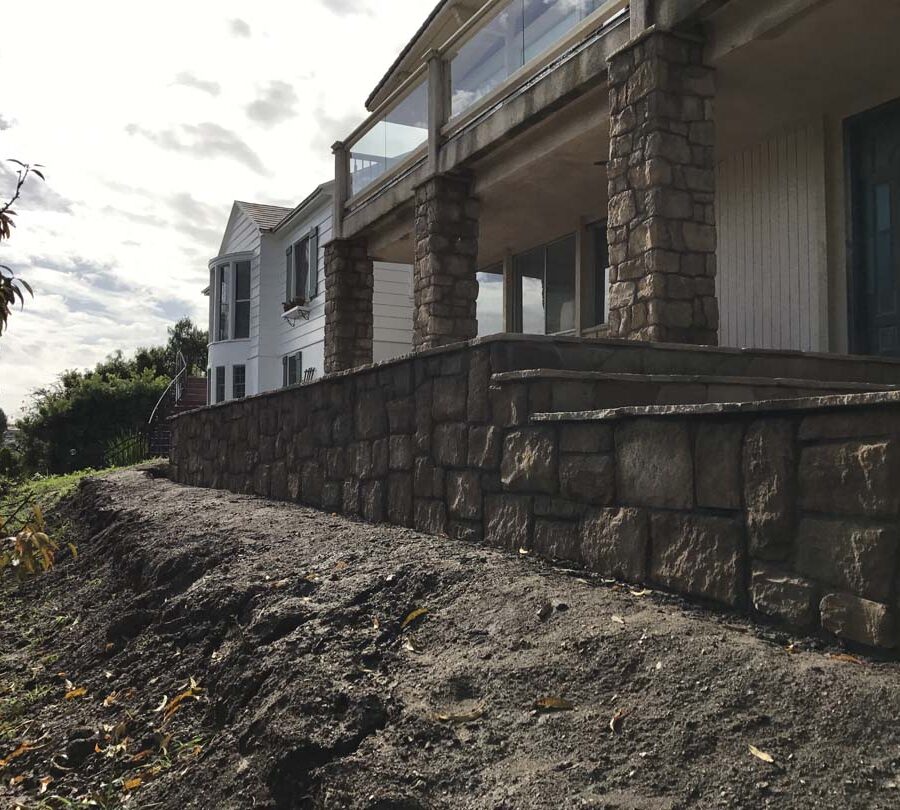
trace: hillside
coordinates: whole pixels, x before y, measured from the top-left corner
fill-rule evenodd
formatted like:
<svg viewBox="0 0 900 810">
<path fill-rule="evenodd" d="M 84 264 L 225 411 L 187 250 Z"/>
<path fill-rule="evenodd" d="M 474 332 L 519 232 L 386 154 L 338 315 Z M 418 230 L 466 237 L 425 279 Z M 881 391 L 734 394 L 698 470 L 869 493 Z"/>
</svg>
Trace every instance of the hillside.
<svg viewBox="0 0 900 810">
<path fill-rule="evenodd" d="M 288 504 L 175 485 L 147 471 L 129 470 L 86 481 L 56 507 L 52 521 L 68 520 L 80 551 L 40 579 L 20 586 L 8 576 L 0 579 L 0 806 L 38 808 L 367 808 L 371 810 L 569 808 L 672 810 L 679 808 L 894 808 L 900 801 L 900 664 L 852 655 L 661 594 L 626 587 L 528 558 L 395 528 L 370 526 Z"/>
</svg>

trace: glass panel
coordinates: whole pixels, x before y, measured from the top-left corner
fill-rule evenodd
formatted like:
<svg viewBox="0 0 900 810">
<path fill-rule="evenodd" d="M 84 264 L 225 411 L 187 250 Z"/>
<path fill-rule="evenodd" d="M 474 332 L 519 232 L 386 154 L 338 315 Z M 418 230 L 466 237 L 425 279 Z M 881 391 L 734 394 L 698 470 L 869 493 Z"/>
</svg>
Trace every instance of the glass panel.
<svg viewBox="0 0 900 810">
<path fill-rule="evenodd" d="M 369 185 L 388 170 L 402 161 L 426 141 L 428 134 L 428 94 L 427 81 L 423 80 L 351 147 L 350 158 L 351 193 L 355 194 Z"/>
<path fill-rule="evenodd" d="M 497 86 L 524 64 L 523 41 L 523 0 L 514 0 L 505 6 L 479 31 L 464 44 L 451 61 L 451 116 L 457 116 Z"/>
<path fill-rule="evenodd" d="M 219 403 L 225 400 L 225 366 L 218 366 L 216 369 L 215 381 L 216 385 L 216 402 Z"/>
<path fill-rule="evenodd" d="M 876 232 L 874 241 L 875 261 L 874 265 L 877 290 L 876 303 L 878 314 L 890 314 L 894 311 L 895 291 L 895 281 L 892 245 L 892 234 L 891 189 L 890 184 L 884 183 L 875 187 L 875 224 Z"/>
<path fill-rule="evenodd" d="M 235 271 L 235 312 L 234 339 L 240 339 L 249 338 L 250 322 L 250 261 L 236 262 Z"/>
<path fill-rule="evenodd" d="M 510 0 L 486 25 L 463 44 L 451 62 L 451 117 L 459 115 L 530 61 L 546 52 L 578 24 L 600 8 L 606 0 Z"/>
<path fill-rule="evenodd" d="M 575 326 L 575 237 L 573 235 L 547 246 L 546 267 L 546 333 L 551 334 L 573 330 Z"/>
<path fill-rule="evenodd" d="M 218 310 L 217 340 L 227 340 L 229 337 L 229 287 L 228 285 L 229 265 L 221 265 L 217 268 L 218 278 L 217 290 Z"/>
<path fill-rule="evenodd" d="M 245 394 L 245 384 L 246 380 L 245 367 L 244 365 L 235 365 L 233 368 L 233 397 L 236 399 L 244 398 Z"/>
<path fill-rule="evenodd" d="M 545 334 L 544 285 L 545 249 L 541 247 L 520 255 L 514 258 L 518 315 L 517 324 L 519 331 L 530 334 Z"/>
<path fill-rule="evenodd" d="M 503 280 L 502 265 L 496 265 L 476 274 L 479 285 L 478 295 L 476 303 L 476 313 L 478 329 L 477 334 L 481 336 L 504 332 L 503 315 Z"/>
<path fill-rule="evenodd" d="M 589 311 L 585 312 L 584 323 L 590 326 L 606 323 L 608 315 L 606 306 L 608 285 L 608 247 L 606 222 L 592 224 L 588 226 L 589 251 L 589 272 L 586 281 L 586 299 L 589 303 Z"/>
</svg>

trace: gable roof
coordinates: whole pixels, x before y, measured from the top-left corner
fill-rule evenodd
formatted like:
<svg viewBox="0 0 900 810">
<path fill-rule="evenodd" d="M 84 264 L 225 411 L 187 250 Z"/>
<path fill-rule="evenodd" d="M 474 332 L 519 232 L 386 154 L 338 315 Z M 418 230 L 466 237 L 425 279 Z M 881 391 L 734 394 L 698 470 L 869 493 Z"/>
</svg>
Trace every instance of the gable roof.
<svg viewBox="0 0 900 810">
<path fill-rule="evenodd" d="M 246 216 L 261 230 L 270 230 L 277 226 L 283 219 L 293 211 L 293 209 L 281 206 L 253 203 L 242 201 L 235 201 L 235 205 L 239 207 Z"/>
<path fill-rule="evenodd" d="M 287 215 L 282 218 L 272 230 L 278 230 L 283 227 L 294 221 L 297 216 L 308 211 L 312 206 L 320 200 L 330 199 L 333 193 L 334 183 L 334 179 L 318 185 L 315 190 L 305 199 L 294 208 L 289 210 Z"/>
</svg>

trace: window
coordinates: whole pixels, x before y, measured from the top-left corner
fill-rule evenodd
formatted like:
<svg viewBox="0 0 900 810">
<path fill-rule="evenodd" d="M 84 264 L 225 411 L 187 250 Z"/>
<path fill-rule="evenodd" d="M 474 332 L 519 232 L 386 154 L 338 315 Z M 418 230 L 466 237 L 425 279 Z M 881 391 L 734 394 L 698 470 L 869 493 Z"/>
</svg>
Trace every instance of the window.
<svg viewBox="0 0 900 810">
<path fill-rule="evenodd" d="M 589 258 L 591 271 L 588 281 L 590 286 L 588 299 L 591 303 L 591 311 L 586 313 L 585 322 L 590 325 L 596 325 L 606 323 L 608 319 L 608 252 L 607 223 L 603 221 L 589 225 L 588 229 L 590 254 Z"/>
<path fill-rule="evenodd" d="M 225 340 L 229 339 L 229 289 L 228 280 L 230 265 L 225 264 L 217 266 L 217 281 L 216 292 L 218 307 L 217 340 Z"/>
<path fill-rule="evenodd" d="M 244 364 L 232 366 L 232 394 L 234 399 L 240 399 L 245 397 L 246 393 L 246 369 Z"/>
<path fill-rule="evenodd" d="M 207 378 L 206 403 L 208 405 L 212 403 L 212 369 L 207 367 L 206 374 Z"/>
<path fill-rule="evenodd" d="M 234 339 L 245 339 L 250 337 L 250 298 L 251 276 L 251 261 L 240 261 L 235 264 L 235 298 Z"/>
<path fill-rule="evenodd" d="M 287 248 L 286 255 L 286 273 L 285 304 L 293 306 L 311 302 L 318 293 L 318 234 L 317 229 L 313 229 L 310 233 Z"/>
<path fill-rule="evenodd" d="M 575 238 L 574 234 L 552 243 L 530 250 L 513 258 L 515 301 L 513 325 L 515 330 L 531 334 L 553 334 L 572 331 L 575 327 Z"/>
<path fill-rule="evenodd" d="M 482 336 L 504 332 L 503 313 L 503 301 L 504 289 L 502 264 L 489 267 L 477 273 L 477 278 L 479 286 L 476 304 L 477 332 L 478 336 Z"/>
<path fill-rule="evenodd" d="M 215 370 L 216 403 L 224 402 L 225 398 L 225 366 L 217 366 Z"/>
<path fill-rule="evenodd" d="M 282 357 L 283 373 L 283 387 L 295 385 L 301 381 L 302 359 L 302 352 L 298 352 Z"/>
</svg>

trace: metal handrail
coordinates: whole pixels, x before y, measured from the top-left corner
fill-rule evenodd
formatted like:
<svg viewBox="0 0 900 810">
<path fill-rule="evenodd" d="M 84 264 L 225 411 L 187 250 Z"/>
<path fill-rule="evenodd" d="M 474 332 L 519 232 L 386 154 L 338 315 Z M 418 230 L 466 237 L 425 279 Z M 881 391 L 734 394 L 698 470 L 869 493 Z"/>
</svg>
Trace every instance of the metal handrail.
<svg viewBox="0 0 900 810">
<path fill-rule="evenodd" d="M 176 374 L 169 383 L 157 402 L 148 421 L 148 425 L 152 424 L 160 407 L 172 388 L 187 371 L 187 365 L 184 357 L 181 351 L 178 351 L 176 357 Z"/>
</svg>

